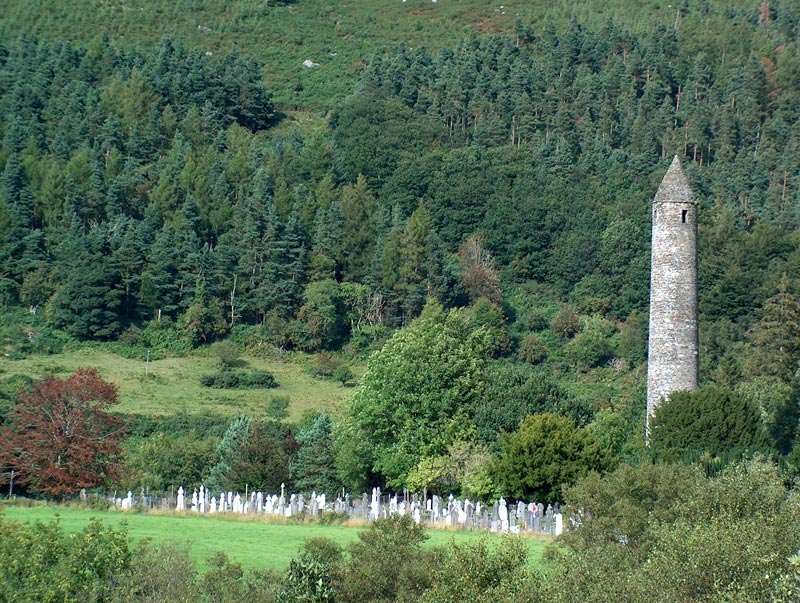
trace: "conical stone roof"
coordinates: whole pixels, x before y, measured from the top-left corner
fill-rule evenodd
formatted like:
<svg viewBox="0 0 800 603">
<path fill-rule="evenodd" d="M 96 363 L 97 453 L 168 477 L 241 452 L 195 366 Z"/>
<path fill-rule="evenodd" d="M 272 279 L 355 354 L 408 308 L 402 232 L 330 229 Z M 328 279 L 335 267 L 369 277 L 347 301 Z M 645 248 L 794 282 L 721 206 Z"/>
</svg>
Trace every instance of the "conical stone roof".
<svg viewBox="0 0 800 603">
<path fill-rule="evenodd" d="M 687 179 L 682 169 L 677 155 L 676 154 L 671 164 L 663 178 L 654 198 L 653 203 L 696 203 Z"/>
</svg>

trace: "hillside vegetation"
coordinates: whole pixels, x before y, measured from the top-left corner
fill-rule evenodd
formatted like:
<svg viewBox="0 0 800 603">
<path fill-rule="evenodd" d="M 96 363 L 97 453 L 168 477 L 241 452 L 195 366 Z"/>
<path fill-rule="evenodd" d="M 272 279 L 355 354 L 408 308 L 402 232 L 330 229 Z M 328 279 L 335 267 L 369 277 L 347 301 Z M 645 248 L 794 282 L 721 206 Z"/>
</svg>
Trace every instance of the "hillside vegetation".
<svg viewBox="0 0 800 603">
<path fill-rule="evenodd" d="M 65 498 L 84 488 L 167 490 L 178 485 L 210 491 L 368 492 L 372 487 L 483 500 L 565 501 L 569 533 L 549 556 L 551 575 L 527 571 L 525 550 L 510 540 L 496 551 L 479 544 L 421 552 L 423 533 L 407 516 L 379 522 L 345 550 L 331 541 L 311 542 L 281 576 L 247 574 L 222 557 L 201 578 L 183 551 L 179 590 L 169 595 L 160 548 L 129 552 L 124 534 L 95 523 L 73 538 L 52 527 L 0 522 L 0 554 L 17 560 L 30 543 L 62 554 L 60 562 L 0 563 L 23 600 L 104 598 L 184 600 L 201 583 L 208 600 L 343 601 L 788 601 L 797 593 L 800 384 L 800 11 L 793 1 L 525 2 L 516 7 L 470 0 L 338 2 L 94 0 L 78 4 L 8 0 L 0 21 L 0 483 L 18 495 Z M 651 200 L 669 163 L 677 154 L 698 201 L 701 389 L 673 395 L 653 417 L 652 446 L 644 447 Z M 115 554 L 94 557 L 95 571 L 72 572 L 101 541 Z"/>
<path fill-rule="evenodd" d="M 272 389 L 251 389 L 235 388 L 223 390 L 204 387 L 201 382 L 204 375 L 213 374 L 218 368 L 218 359 L 213 356 L 174 356 L 149 361 L 122 357 L 101 347 L 79 349 L 45 356 L 31 355 L 17 361 L 0 364 L 0 375 L 8 384 L 3 394 L 10 397 L 14 393 L 13 387 L 23 385 L 28 379 L 39 380 L 52 375 L 64 377 L 81 367 L 96 367 L 103 378 L 119 386 L 120 403 L 116 411 L 128 415 L 164 416 L 183 413 L 232 417 L 242 413 L 267 414 L 275 399 L 285 401 L 285 416 L 296 422 L 307 411 L 335 412 L 353 390 L 333 380 L 315 377 L 316 362 L 289 359 L 277 361 L 254 357 L 246 357 L 239 360 L 249 369 L 268 371 L 275 376 L 279 387 Z"/>
<path fill-rule="evenodd" d="M 791 3 L 683 3 L 672 10 L 644 2 L 640 11 L 622 11 L 622 5 L 491 7 L 469 3 L 370 3 L 371 8 L 307 3 L 176 3 L 168 6 L 101 2 L 92 10 L 21 8 L 2 22 L 0 190 L 0 302 L 6 310 L 1 335 L 12 375 L 31 371 L 41 355 L 76 350 L 86 341 L 158 369 L 187 355 L 198 369 L 158 371 L 140 386 L 117 371 L 124 411 L 163 416 L 182 409 L 262 416 L 280 390 L 242 390 L 256 383 L 291 391 L 289 415 L 294 420 L 341 406 L 338 384 L 355 380 L 349 367 L 376 350 L 362 385 L 326 432 L 336 443 L 338 478 L 356 488 L 377 484 L 489 488 L 458 463 L 488 468 L 486 459 L 518 446 L 510 436 L 531 414 L 564 416 L 604 444 L 598 466 L 612 466 L 641 448 L 649 270 L 649 202 L 672 155 L 679 155 L 699 201 L 702 381 L 738 395 L 761 414 L 761 448 L 790 456 L 797 433 L 796 371 L 800 354 L 797 265 L 800 68 L 796 36 L 800 17 Z M 289 64 L 268 53 L 313 50 L 312 40 L 346 40 L 350 48 L 305 73 L 347 91 L 312 92 L 270 75 Z M 206 345 L 222 341 L 252 358 L 244 371 L 225 365 L 198 385 Z M 307 384 L 276 374 L 292 364 L 265 363 L 288 352 L 324 368 L 310 402 Z M 241 30 L 241 41 L 206 49 L 200 40 Z M 282 112 L 288 103 L 317 111 L 317 117 L 295 121 Z M 321 75 L 340 58 L 349 65 L 347 78 Z M 5 408 L 12 408 L 17 380 L 6 382 Z M 318 20 L 354 31 L 331 37 Z M 546 479 L 541 495 L 555 499 L 560 488 Z M 423 46 L 402 39 L 413 29 Z M 290 39 L 276 42 L 271 26 Z"/>
<path fill-rule="evenodd" d="M 89 0 L 77 6 L 66 2 L 8 0 L 0 28 L 0 35 L 7 40 L 24 33 L 87 45 L 103 30 L 117 42 L 129 46 L 152 46 L 165 35 L 205 52 L 225 53 L 234 47 L 262 61 L 264 78 L 280 109 L 321 112 L 334 108 L 339 100 L 351 94 L 360 71 L 375 51 L 397 45 L 428 48 L 455 47 L 468 32 L 485 33 L 513 32 L 517 18 L 539 29 L 547 25 L 562 29 L 573 17 L 595 29 L 610 19 L 636 32 L 649 31 L 658 26 L 673 26 L 678 16 L 678 2 L 674 6 L 656 1 L 638 2 L 634 11 L 628 2 L 613 0 L 605 2 L 549 2 L 534 0 L 507 5 L 476 0 L 449 0 L 433 3 L 428 0 L 373 0 L 369 2 L 250 0 L 223 2 L 215 0 L 178 0 L 174 2 L 147 2 L 143 0 Z M 703 38 L 723 36 L 733 40 L 755 16 L 757 3 L 738 0 L 731 2 L 685 2 L 680 6 L 701 9 L 692 11 L 686 26 L 692 32 L 702 31 Z M 306 59 L 320 64 L 320 69 L 306 69 L 302 64 Z"/>
<path fill-rule="evenodd" d="M 649 202 L 673 154 L 679 156 L 700 204 L 700 301 L 703 404 L 738 396 L 737 407 L 759 431 L 713 442 L 683 441 L 672 456 L 725 460 L 727 452 L 753 447 L 796 462 L 800 320 L 798 274 L 800 56 L 796 45 L 800 14 L 791 2 L 644 4 L 627 12 L 622 3 L 504 6 L 445 1 L 346 5 L 311 3 L 97 3 L 94 10 L 20 8 L 2 20 L 0 58 L 0 296 L 4 360 L 3 416 L 11 422 L 20 376 L 69 372 L 84 360 L 109 367 L 106 377 L 120 382 L 123 413 L 168 417 L 177 410 L 252 417 L 229 428 L 252 432 L 253 442 L 311 431 L 310 440 L 336 442 L 319 454 L 328 459 L 326 489 L 338 480 L 357 490 L 378 483 L 399 488 L 437 486 L 487 495 L 498 488 L 552 499 L 586 465 L 605 470 L 642 450 L 649 271 Z M 528 484 L 514 467 L 513 454 L 554 431 L 582 446 L 582 467 L 559 466 Z M 222 432 L 209 436 L 181 475 L 155 475 L 143 457 L 129 462 L 159 482 L 200 479 L 210 469 Z M 225 343 L 246 363 L 206 365 L 207 345 Z M 143 455 L 150 435 L 170 432 L 161 421 L 132 428 Z M 363 383 L 344 405 L 341 384 L 355 381 L 350 365 L 367 362 Z M 328 57 L 310 70 L 297 63 L 310 52 Z M 290 438 L 280 445 L 288 463 L 302 443 Z M 329 381 L 300 379 L 303 362 Z M 155 372 L 140 383 L 142 363 L 152 363 Z M 273 363 L 287 354 L 306 361 Z M 288 416 L 292 428 L 269 423 Z M 485 479 L 502 474 L 503 486 Z"/>
</svg>

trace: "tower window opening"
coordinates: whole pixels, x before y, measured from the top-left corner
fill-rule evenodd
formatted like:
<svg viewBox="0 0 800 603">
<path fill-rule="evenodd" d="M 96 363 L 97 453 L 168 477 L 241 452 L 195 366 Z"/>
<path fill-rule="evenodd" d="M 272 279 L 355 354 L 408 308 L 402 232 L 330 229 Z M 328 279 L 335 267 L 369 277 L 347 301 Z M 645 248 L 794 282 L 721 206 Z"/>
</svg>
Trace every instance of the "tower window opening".
<svg viewBox="0 0 800 603">
<path fill-rule="evenodd" d="M 682 210 L 682 223 L 686 223 L 687 220 L 688 210 Z"/>
</svg>

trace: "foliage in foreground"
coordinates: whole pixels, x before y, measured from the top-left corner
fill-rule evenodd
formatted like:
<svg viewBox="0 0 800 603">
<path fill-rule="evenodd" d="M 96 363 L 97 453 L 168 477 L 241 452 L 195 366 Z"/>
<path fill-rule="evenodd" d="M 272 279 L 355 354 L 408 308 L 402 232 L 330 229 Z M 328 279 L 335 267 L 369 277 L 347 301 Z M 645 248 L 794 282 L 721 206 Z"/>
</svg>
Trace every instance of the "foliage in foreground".
<svg viewBox="0 0 800 603">
<path fill-rule="evenodd" d="M 705 478 L 698 468 L 665 464 L 625 466 L 606 476 L 592 475 L 567 491 L 569 513 L 578 526 L 567 533 L 552 556 L 555 571 L 549 584 L 547 600 L 556 603 L 572 601 L 737 601 L 751 603 L 793 600 L 792 589 L 797 587 L 797 553 L 800 546 L 800 497 L 796 491 L 787 489 L 775 465 L 757 460 L 731 466 L 714 479 Z"/>
<path fill-rule="evenodd" d="M 710 479 L 697 467 L 665 464 L 624 465 L 606 476 L 591 474 L 566 491 L 571 527 L 538 568 L 531 568 L 523 542 L 513 536 L 436 548 L 421 548 L 426 532 L 407 515 L 378 520 L 345 548 L 325 538 L 309 539 L 283 574 L 244 571 L 221 553 L 210 560 L 207 571 L 196 572 L 183 545 L 146 543 L 130 551 L 124 530 L 107 529 L 96 521 L 79 534 L 65 535 L 57 523 L 27 525 L 0 521 L 0 601 L 163 602 L 226 603 L 230 601 L 349 603 L 452 603 L 466 601 L 493 601 L 499 603 L 554 603 L 626 601 L 633 603 L 660 601 L 688 603 L 772 603 L 795 600 L 800 581 L 800 496 L 787 487 L 775 466 L 757 459 L 733 466 Z"/>
</svg>

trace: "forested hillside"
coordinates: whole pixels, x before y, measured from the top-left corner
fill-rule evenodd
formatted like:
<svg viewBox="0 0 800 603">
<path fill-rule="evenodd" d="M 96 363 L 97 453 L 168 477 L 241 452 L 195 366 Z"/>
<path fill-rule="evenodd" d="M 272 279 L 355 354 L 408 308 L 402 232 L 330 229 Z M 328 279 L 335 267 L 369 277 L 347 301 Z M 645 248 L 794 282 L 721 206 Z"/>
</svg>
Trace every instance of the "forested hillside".
<svg viewBox="0 0 800 603">
<path fill-rule="evenodd" d="M 795 373 L 800 355 L 800 307 L 796 298 L 800 191 L 800 58 L 797 44 L 800 13 L 793 2 L 685 2 L 668 10 L 645 5 L 635 18 L 615 2 L 601 10 L 550 8 L 552 18 L 502 7 L 455 14 L 441 31 L 419 25 L 420 46 L 405 38 L 371 39 L 389 13 L 299 1 L 282 5 L 237 3 L 224 13 L 206 2 L 141 7 L 143 24 L 157 11 L 164 28 L 133 28 L 133 1 L 46 17 L 29 8 L 3 20 L 0 54 L 0 303 L 4 309 L 3 345 L 9 355 L 57 351 L 73 341 L 117 341 L 128 355 L 177 355 L 227 337 L 247 353 L 269 355 L 276 349 L 361 355 L 395 336 L 372 361 L 337 430 L 339 477 L 355 488 L 370 483 L 428 486 L 432 479 L 486 493 L 481 477 L 438 468 L 436 459 L 482 466 L 491 453 L 508 489 L 556 498 L 558 485 L 520 487 L 505 453 L 537 430 L 586 429 L 605 452 L 587 464 L 610 466 L 642 444 L 649 274 L 649 203 L 672 155 L 679 155 L 700 204 L 700 285 L 702 380 L 738 394 L 760 413 L 766 434 L 757 446 L 789 455 L 794 445 L 798 410 Z M 266 18 L 292 15 L 362 24 L 366 30 L 334 38 L 347 46 L 347 78 L 313 66 L 298 77 L 319 78 L 331 87 L 307 92 L 258 41 L 252 28 Z M 217 14 L 226 33 L 212 48 L 180 29 L 207 12 Z M 159 35 L 177 12 L 195 8 L 193 17 L 171 23 L 173 37 Z M 437 8 L 419 4 L 399 32 Z M 352 448 L 370 441 L 370 456 Z"/>
</svg>

